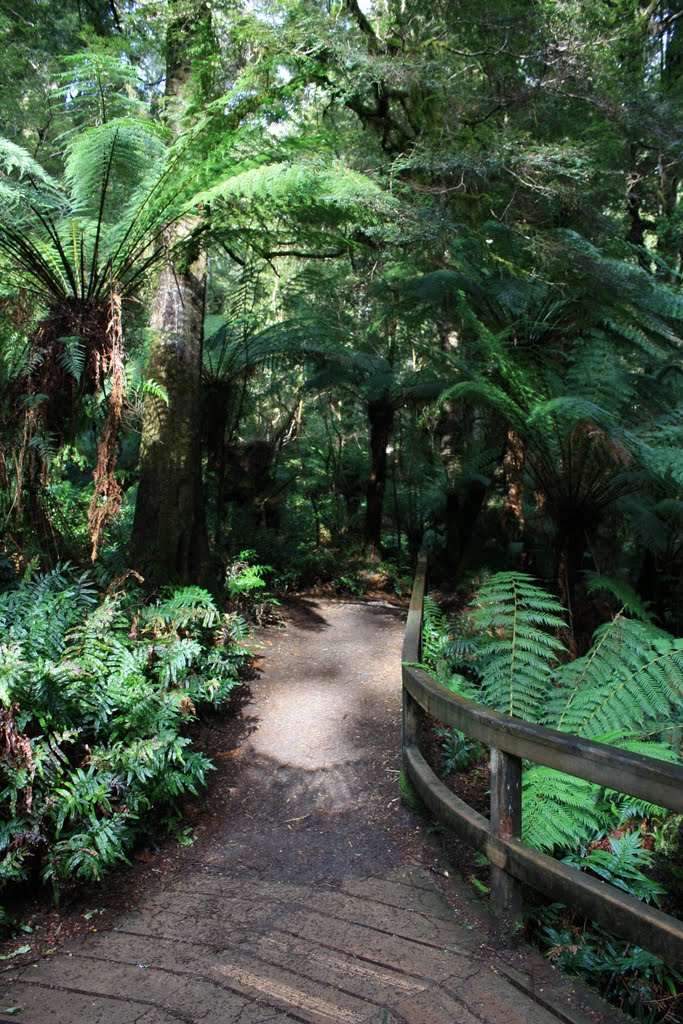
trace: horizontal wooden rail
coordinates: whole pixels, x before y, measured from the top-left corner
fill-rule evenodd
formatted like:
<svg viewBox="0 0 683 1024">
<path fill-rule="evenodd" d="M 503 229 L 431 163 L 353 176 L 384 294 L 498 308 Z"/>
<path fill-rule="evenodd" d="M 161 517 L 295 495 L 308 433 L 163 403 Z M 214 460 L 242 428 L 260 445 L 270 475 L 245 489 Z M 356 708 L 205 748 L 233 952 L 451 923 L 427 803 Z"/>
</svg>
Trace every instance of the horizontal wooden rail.
<svg viewBox="0 0 683 1024">
<path fill-rule="evenodd" d="M 403 764 L 414 787 L 439 820 L 486 855 L 492 866 L 492 900 L 499 924 L 498 933 L 504 939 L 513 929 L 521 906 L 520 883 L 524 883 L 551 898 L 563 902 L 618 935 L 658 955 L 668 964 L 683 969 L 683 923 L 587 874 L 557 861 L 521 841 L 521 759 L 532 761 L 628 795 L 683 813 L 683 768 L 501 714 L 446 689 L 417 665 L 421 659 L 422 609 L 426 585 L 426 556 L 420 555 L 403 643 Z M 444 723 L 492 747 L 491 821 L 472 809 L 448 789 L 424 760 L 418 746 L 418 707 L 423 709 Z"/>
<path fill-rule="evenodd" d="M 489 745 L 514 755 L 675 811 L 683 814 L 683 767 L 534 724 L 496 712 L 445 688 L 423 670 L 406 665 L 404 669 L 404 685 L 411 696 L 422 708 L 445 724 Z"/>
</svg>

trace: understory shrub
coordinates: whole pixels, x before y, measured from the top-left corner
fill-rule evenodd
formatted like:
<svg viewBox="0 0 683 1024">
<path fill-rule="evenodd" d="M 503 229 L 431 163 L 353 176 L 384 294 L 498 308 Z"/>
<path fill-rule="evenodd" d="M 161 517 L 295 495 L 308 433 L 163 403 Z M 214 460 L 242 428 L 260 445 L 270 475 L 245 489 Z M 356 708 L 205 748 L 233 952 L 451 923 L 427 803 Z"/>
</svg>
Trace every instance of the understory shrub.
<svg viewBox="0 0 683 1024">
<path fill-rule="evenodd" d="M 628 602 L 595 632 L 593 645 L 586 655 L 572 660 L 559 637 L 569 634 L 560 603 L 524 573 L 498 573 L 485 582 L 453 625 L 432 598 L 425 598 L 422 658 L 445 687 L 502 712 L 553 728 L 669 761 L 679 761 L 681 713 L 683 709 L 683 640 L 672 637 L 649 621 L 646 609 L 610 580 L 593 580 L 592 589 L 600 587 Z M 667 817 L 665 811 L 645 802 L 539 765 L 525 765 L 523 773 L 523 840 L 646 901 L 659 905 L 665 891 L 653 878 L 653 828 Z M 656 998 L 667 1008 L 676 985 L 683 979 L 647 952 L 624 943 L 556 908 L 544 911 L 540 937 L 550 956 L 559 964 L 585 976 L 642 1019 L 657 1018 Z M 453 768 L 465 752 L 459 735 L 448 738 Z M 614 976 L 628 979 L 615 990 Z"/>
<path fill-rule="evenodd" d="M 242 643 L 248 632 L 243 618 L 221 615 L 209 593 L 197 587 L 176 588 L 146 605 L 138 591 L 126 587 L 100 598 L 92 578 L 65 565 L 46 573 L 30 575 L 0 598 L 0 887 L 38 875 L 58 896 L 61 886 L 74 880 L 96 881 L 127 856 L 137 839 L 179 821 L 179 801 L 186 794 L 196 794 L 212 764 L 194 748 L 185 730 L 202 706 L 220 706 L 239 684 L 238 669 L 248 654 Z"/>
<path fill-rule="evenodd" d="M 261 625 L 266 623 L 279 621 L 278 609 L 280 602 L 269 593 L 265 577 L 273 574 L 272 566 L 261 564 L 256 561 L 256 552 L 250 548 L 242 551 L 225 569 L 225 586 L 231 607 L 251 621 Z"/>
</svg>

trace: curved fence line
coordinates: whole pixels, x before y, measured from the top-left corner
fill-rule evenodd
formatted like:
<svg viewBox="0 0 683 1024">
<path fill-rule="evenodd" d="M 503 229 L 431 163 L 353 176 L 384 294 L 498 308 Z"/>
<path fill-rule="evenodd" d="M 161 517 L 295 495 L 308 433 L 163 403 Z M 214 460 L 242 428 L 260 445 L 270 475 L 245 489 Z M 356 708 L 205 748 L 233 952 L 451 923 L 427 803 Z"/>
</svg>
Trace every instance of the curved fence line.
<svg viewBox="0 0 683 1024">
<path fill-rule="evenodd" d="M 521 911 L 521 882 L 553 899 L 561 901 L 625 939 L 661 957 L 671 965 L 683 969 L 683 923 L 610 885 L 540 852 L 521 841 L 521 788 L 522 758 L 647 801 L 683 814 L 683 767 L 537 725 L 493 711 L 447 689 L 420 668 L 422 621 L 427 569 L 427 555 L 420 554 L 403 642 L 403 764 L 412 784 L 438 819 L 486 855 L 491 864 L 491 898 L 500 938 L 508 939 L 517 926 Z M 426 711 L 445 724 L 491 746 L 491 820 L 482 816 L 450 791 L 428 765 L 418 747 L 418 709 Z"/>
</svg>

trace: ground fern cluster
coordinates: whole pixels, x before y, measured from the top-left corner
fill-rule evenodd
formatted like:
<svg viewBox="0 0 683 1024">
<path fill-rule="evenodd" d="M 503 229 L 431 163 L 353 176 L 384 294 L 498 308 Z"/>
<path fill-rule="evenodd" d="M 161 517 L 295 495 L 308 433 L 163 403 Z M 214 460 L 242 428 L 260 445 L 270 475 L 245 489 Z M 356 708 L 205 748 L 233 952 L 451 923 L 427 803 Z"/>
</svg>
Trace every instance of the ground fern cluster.
<svg viewBox="0 0 683 1024">
<path fill-rule="evenodd" d="M 102 598 L 91 578 L 64 565 L 46 573 L 27 574 L 21 583 L 0 596 L 0 735 L 3 748 L 0 763 L 0 886 L 38 876 L 56 892 L 73 880 L 96 881 L 125 858 L 137 841 L 179 821 L 178 800 L 203 786 L 212 763 L 194 748 L 186 729 L 201 707 L 222 705 L 239 684 L 238 671 L 247 654 L 242 642 L 248 633 L 243 619 L 222 615 L 208 592 L 194 586 L 173 590 L 145 605 L 139 592 L 127 586 Z"/>
</svg>

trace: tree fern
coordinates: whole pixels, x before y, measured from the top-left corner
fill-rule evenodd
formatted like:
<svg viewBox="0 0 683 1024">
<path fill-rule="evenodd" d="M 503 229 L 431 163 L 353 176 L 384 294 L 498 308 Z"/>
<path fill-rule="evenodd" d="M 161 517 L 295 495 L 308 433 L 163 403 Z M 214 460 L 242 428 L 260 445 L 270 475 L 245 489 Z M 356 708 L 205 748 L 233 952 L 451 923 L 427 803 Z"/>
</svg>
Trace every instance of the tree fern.
<svg viewBox="0 0 683 1024">
<path fill-rule="evenodd" d="M 245 201 L 264 206 L 272 205 L 282 213 L 305 212 L 308 217 L 330 213 L 337 219 L 356 219 L 361 222 L 375 219 L 380 211 L 387 211 L 392 204 L 388 195 L 367 177 L 339 164 L 328 166 L 302 162 L 298 163 L 273 163 L 248 169 L 227 178 L 195 196 L 193 202 L 199 205 Z"/>
<path fill-rule="evenodd" d="M 120 208 L 139 184 L 163 158 L 166 151 L 163 128 L 150 121 L 122 117 L 103 124 L 86 129 L 72 136 L 66 148 L 64 180 L 68 189 L 74 214 L 98 217 L 103 199 L 113 204 L 114 209 Z"/>
</svg>

